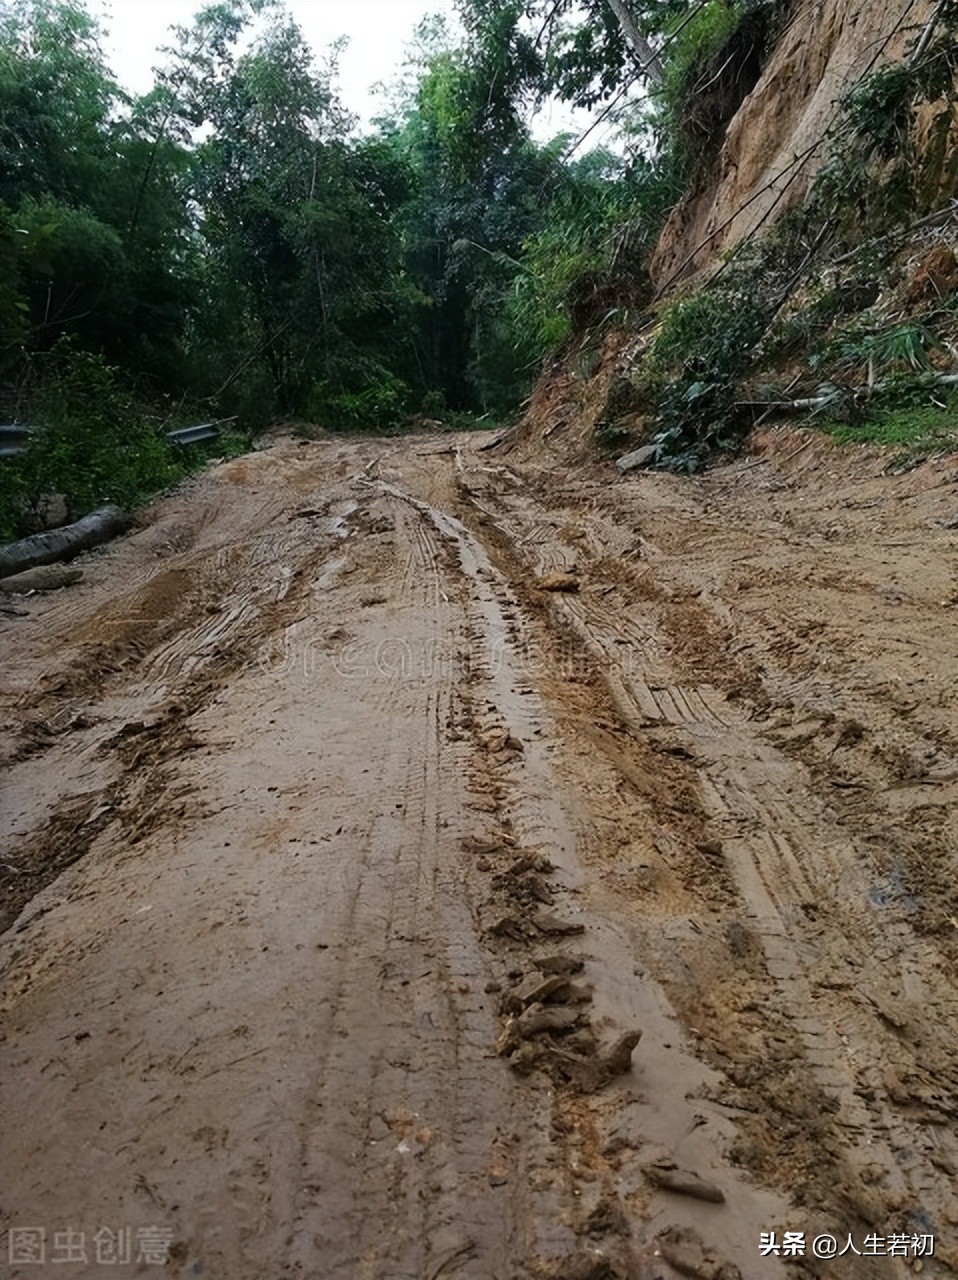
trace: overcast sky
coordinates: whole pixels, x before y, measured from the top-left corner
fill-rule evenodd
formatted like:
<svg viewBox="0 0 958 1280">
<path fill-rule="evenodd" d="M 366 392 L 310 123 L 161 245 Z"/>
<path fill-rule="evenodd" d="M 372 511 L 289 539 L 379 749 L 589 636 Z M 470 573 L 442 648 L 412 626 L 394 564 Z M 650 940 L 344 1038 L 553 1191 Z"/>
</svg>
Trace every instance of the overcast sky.
<svg viewBox="0 0 958 1280">
<path fill-rule="evenodd" d="M 339 89 L 344 106 L 365 124 L 382 111 L 384 100 L 373 91 L 376 83 L 391 82 L 400 70 L 406 48 L 418 23 L 428 15 L 442 13 L 455 30 L 457 24 L 452 0 L 287 0 L 287 5 L 315 53 L 321 53 L 340 37 L 346 36 L 349 44 L 339 57 Z M 123 86 L 132 91 L 145 91 L 152 84 L 152 67 L 160 60 L 157 50 L 168 41 L 170 26 L 188 23 L 203 0 L 94 0 L 90 7 L 101 16 L 108 35 L 106 49 L 112 68 Z M 533 122 L 533 132 L 542 141 L 565 129 L 574 132 L 588 125 L 588 116 L 558 107 L 545 111 Z"/>
<path fill-rule="evenodd" d="M 454 22 L 452 0 L 287 0 L 287 5 L 314 51 L 320 53 L 340 37 L 348 36 L 349 44 L 340 59 L 340 90 L 345 107 L 366 122 L 379 111 L 382 102 L 371 91 L 377 81 L 389 81 L 399 69 L 405 47 L 419 22 L 430 13 L 444 12 Z M 167 43 L 170 25 L 187 24 L 203 0 L 102 0 L 92 8 L 102 13 L 109 36 L 107 50 L 113 68 L 124 87 L 138 92 L 147 89 L 152 82 L 151 69 L 158 62 L 157 48 Z"/>
</svg>

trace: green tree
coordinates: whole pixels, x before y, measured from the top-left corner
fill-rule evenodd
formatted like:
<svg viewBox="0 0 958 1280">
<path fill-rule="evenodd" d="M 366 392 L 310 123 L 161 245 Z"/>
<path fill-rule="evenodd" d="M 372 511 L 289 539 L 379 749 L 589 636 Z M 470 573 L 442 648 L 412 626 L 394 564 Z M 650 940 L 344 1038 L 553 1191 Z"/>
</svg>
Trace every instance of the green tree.
<svg viewBox="0 0 958 1280">
<path fill-rule="evenodd" d="M 176 285 L 188 224 L 185 207 L 171 180 L 183 157 L 182 149 L 170 148 L 162 158 L 163 180 L 154 184 L 143 209 L 143 231 L 133 253 L 130 236 L 137 153 L 143 144 L 139 114 L 117 87 L 101 52 L 99 28 L 84 8 L 67 0 L 19 0 L 0 18 L 0 198 L 14 226 L 4 238 L 5 273 L 0 307 L 19 311 L 22 322 L 2 334 L 4 376 L 30 380 L 36 355 L 48 350 L 67 333 L 137 375 L 169 377 L 176 368 L 183 299 Z"/>
<path fill-rule="evenodd" d="M 452 409 L 501 409 L 517 400 L 516 358 L 502 324 L 502 296 L 516 275 L 524 241 L 536 227 L 560 177 L 552 150 L 536 147 L 518 109 L 522 88 L 520 70 L 508 59 L 495 31 L 472 37 L 462 49 L 450 47 L 441 29 L 424 43 L 413 88 L 384 127 L 386 141 L 410 168 L 411 190 L 400 216 L 408 280 L 421 300 L 416 355 L 420 389 L 439 391 Z"/>
<path fill-rule="evenodd" d="M 402 174 L 392 155 L 368 143 L 350 143 L 347 120 L 332 86 L 332 70 L 318 70 L 296 24 L 281 11 L 245 53 L 236 52 L 245 21 L 235 5 L 221 5 L 202 10 L 193 28 L 181 31 L 163 80 L 169 115 L 203 134 L 190 159 L 190 194 L 197 210 L 203 253 L 193 327 L 194 343 L 207 347 L 206 375 L 238 403 L 266 388 L 267 402 L 284 412 L 305 412 L 311 403 L 334 402 L 338 395 L 358 391 L 363 375 L 376 376 L 377 359 L 397 318 L 398 239 L 391 226 L 392 210 L 402 191 Z"/>
</svg>

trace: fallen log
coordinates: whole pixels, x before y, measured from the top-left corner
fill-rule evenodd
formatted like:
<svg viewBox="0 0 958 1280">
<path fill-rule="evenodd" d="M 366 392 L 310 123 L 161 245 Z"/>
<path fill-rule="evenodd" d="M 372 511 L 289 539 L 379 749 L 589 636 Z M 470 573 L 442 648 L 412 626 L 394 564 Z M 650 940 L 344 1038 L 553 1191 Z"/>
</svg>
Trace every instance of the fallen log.
<svg viewBox="0 0 958 1280">
<path fill-rule="evenodd" d="M 129 521 L 124 512 L 116 506 L 109 505 L 95 511 L 72 524 L 58 529 L 36 534 L 0 548 L 0 578 L 6 578 L 33 568 L 71 558 L 81 552 L 105 543 L 125 530 Z"/>
<path fill-rule="evenodd" d="M 0 594 L 24 594 L 32 592 L 43 592 L 57 590 L 74 584 L 83 579 L 83 571 L 78 568 L 59 565 L 44 565 L 13 575 L 0 578 Z"/>
</svg>

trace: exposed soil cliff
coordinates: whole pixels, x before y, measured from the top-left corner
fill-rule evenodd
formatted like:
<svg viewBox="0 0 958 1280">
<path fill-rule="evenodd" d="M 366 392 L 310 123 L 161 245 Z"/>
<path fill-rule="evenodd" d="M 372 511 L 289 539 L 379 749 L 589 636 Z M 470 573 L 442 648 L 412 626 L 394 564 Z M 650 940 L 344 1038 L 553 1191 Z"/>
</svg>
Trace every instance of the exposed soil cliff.
<svg viewBox="0 0 958 1280">
<path fill-rule="evenodd" d="M 705 265 L 713 255 L 780 216 L 804 196 L 813 177 L 827 156 L 826 136 L 835 120 L 842 93 L 884 59 L 900 58 L 935 9 L 931 0 L 797 0 L 757 84 L 729 123 L 722 146 L 669 219 L 651 262 L 653 277 L 659 288 L 685 272 Z"/>
</svg>

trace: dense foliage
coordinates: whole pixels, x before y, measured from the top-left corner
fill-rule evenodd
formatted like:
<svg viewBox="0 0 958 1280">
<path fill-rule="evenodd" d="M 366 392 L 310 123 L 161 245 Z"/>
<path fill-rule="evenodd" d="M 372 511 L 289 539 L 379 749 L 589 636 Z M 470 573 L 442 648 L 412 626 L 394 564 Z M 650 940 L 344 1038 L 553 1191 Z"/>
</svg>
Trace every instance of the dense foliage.
<svg viewBox="0 0 958 1280">
<path fill-rule="evenodd" d="M 503 417 L 520 405 L 544 356 L 578 330 L 647 313 L 650 297 L 642 265 L 668 210 L 721 140 L 725 125 L 758 78 L 788 4 L 775 0 L 457 0 L 462 32 L 453 39 L 440 18 L 423 23 L 388 111 L 372 131 L 359 132 L 337 97 L 335 52 L 319 62 L 280 0 L 218 0 L 172 34 L 149 92 L 133 98 L 120 87 L 102 53 L 100 28 L 81 0 L 11 0 L 0 11 L 0 419 L 40 421 L 48 434 L 20 460 L 0 464 L 0 533 L 27 526 L 46 492 L 62 493 L 72 511 L 108 498 L 132 503 L 183 472 L 161 431 L 182 422 L 223 416 L 247 431 L 282 416 L 337 429 L 390 428 L 418 418 Z M 909 64 L 886 67 L 854 89 L 806 222 L 777 263 L 800 282 L 816 218 L 840 234 L 836 205 L 893 219 L 953 188 L 954 1 Z M 735 263 L 713 296 L 693 300 L 670 315 L 643 378 L 654 395 L 661 448 L 695 460 L 737 431 L 735 381 L 747 370 L 784 303 L 767 255 L 757 288 Z M 547 98 L 590 111 L 593 124 L 580 135 L 537 141 L 529 122 Z M 909 122 L 918 106 L 945 99 L 930 127 L 932 144 L 915 153 Z M 593 128 L 614 122 L 619 132 L 612 150 L 587 148 Z"/>
<path fill-rule="evenodd" d="M 223 0 L 200 9 L 191 25 L 175 29 L 150 92 L 134 97 L 124 92 L 104 59 L 99 26 L 81 0 L 13 0 L 0 15 L 0 417 L 40 420 L 72 440 L 73 469 L 43 464 L 43 449 L 23 463 L 4 463 L 0 477 L 7 533 L 47 485 L 66 486 L 69 504 L 130 495 L 124 467 L 103 468 L 93 462 L 89 440 L 156 437 L 148 451 L 157 484 L 178 468 L 157 431 L 182 420 L 224 415 L 251 429 L 282 414 L 336 428 L 394 425 L 410 415 L 506 414 L 520 402 L 544 353 L 568 333 L 575 281 L 606 269 L 617 251 L 616 227 L 642 224 L 636 244 L 652 235 L 672 189 L 643 153 L 583 152 L 570 137 L 535 142 L 528 123 L 533 102 L 551 91 L 581 103 L 606 91 L 584 89 L 581 56 L 556 60 L 550 36 L 532 40 L 537 6 L 494 0 L 462 0 L 465 36 L 452 41 L 440 20 L 425 23 L 393 106 L 373 133 L 359 134 L 337 98 L 334 59 L 320 64 L 283 6 L 273 0 Z M 74 409 L 78 397 L 103 409 L 82 431 Z M 608 55 L 615 64 L 623 56 L 610 27 Z M 110 404 L 126 420 L 103 423 Z"/>
</svg>

